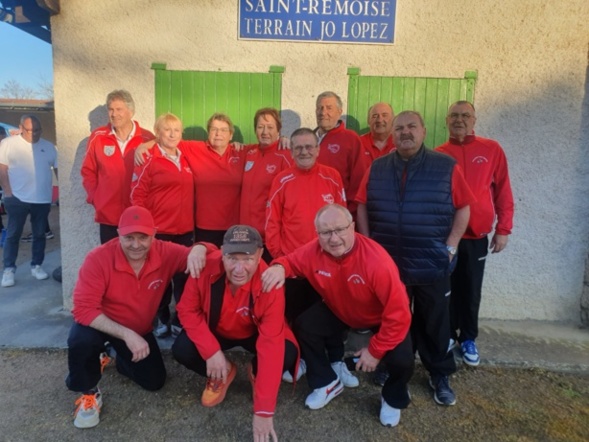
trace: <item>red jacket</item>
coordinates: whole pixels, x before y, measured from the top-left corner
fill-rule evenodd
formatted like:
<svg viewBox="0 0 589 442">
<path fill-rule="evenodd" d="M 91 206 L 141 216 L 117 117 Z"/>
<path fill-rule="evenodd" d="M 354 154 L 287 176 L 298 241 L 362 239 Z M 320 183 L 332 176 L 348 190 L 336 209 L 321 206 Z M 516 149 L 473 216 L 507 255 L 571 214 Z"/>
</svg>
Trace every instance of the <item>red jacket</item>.
<svg viewBox="0 0 589 442">
<path fill-rule="evenodd" d="M 177 235 L 194 231 L 194 182 L 192 172 L 184 155 L 180 153 L 179 166 L 162 154 L 161 150 L 157 145 L 151 151 L 151 155 L 142 166 L 135 167 L 131 187 L 130 204 L 147 208 L 153 216 L 158 233 Z M 178 146 L 179 153 L 183 148 L 183 141 Z"/>
<path fill-rule="evenodd" d="M 320 153 L 317 161 L 322 164 L 334 168 L 340 173 L 346 194 L 350 211 L 355 212 L 356 205 L 354 201 L 355 196 L 367 166 L 366 160 L 363 158 L 362 149 L 362 144 L 360 138 L 356 132 L 346 129 L 344 121 L 340 121 L 339 125 L 325 134 L 320 142 Z"/>
<path fill-rule="evenodd" d="M 371 132 L 369 132 L 360 136 L 362 147 L 362 151 L 365 162 L 366 167 L 370 165 L 374 160 L 391 152 L 396 149 L 394 144 L 392 134 L 387 138 L 385 147 L 382 150 L 375 146 L 373 137 Z"/>
<path fill-rule="evenodd" d="M 240 318 L 234 320 L 230 318 L 219 318 L 226 324 L 239 320 L 244 321 L 243 311 L 247 311 L 247 316 L 259 334 L 256 343 L 256 350 L 258 361 L 258 368 L 254 389 L 254 413 L 263 416 L 273 416 L 282 374 L 285 338 L 297 345 L 293 334 L 286 324 L 284 317 L 284 289 L 277 289 L 262 294 L 261 281 L 261 274 L 268 266 L 261 259 L 259 266 L 249 283 L 242 287 L 236 292 L 235 297 L 243 297 L 244 305 L 240 309 Z M 217 250 L 207 255 L 207 263 L 198 279 L 189 278 L 177 308 L 179 318 L 188 336 L 195 345 L 199 353 L 204 359 L 208 359 L 222 348 L 209 327 L 211 292 L 211 285 L 222 277 L 226 279 L 221 252 Z M 232 296 L 227 282 L 224 296 Z M 253 312 L 250 311 L 250 291 L 253 299 Z M 225 315 L 230 314 L 223 308 L 220 314 Z"/>
<path fill-rule="evenodd" d="M 507 161 L 504 151 L 496 141 L 476 136 L 474 134 L 466 137 L 463 144 L 453 138 L 444 144 L 434 149 L 455 158 L 462 169 L 465 178 L 477 201 L 470 205 L 470 217 L 468 227 L 463 237 L 469 239 L 477 239 L 485 236 L 491 232 L 496 218 L 495 233 L 503 235 L 510 235 L 513 225 L 514 203 L 509 177 Z"/>
<path fill-rule="evenodd" d="M 186 269 L 189 248 L 169 242 L 154 239 L 146 261 L 138 276 L 134 272 L 123 253 L 118 237 L 92 250 L 87 256 L 80 269 L 78 278 L 73 293 L 73 308 L 72 313 L 75 321 L 88 327 L 96 317 L 103 314 L 113 321 L 143 336 L 152 330 L 152 323 L 165 290 L 173 275 Z"/>
<path fill-rule="evenodd" d="M 292 158 L 288 151 L 278 151 L 278 141 L 264 149 L 260 149 L 257 145 L 253 146 L 247 153 L 242 185 L 240 211 L 240 219 L 239 223 L 249 225 L 254 227 L 259 231 L 263 239 L 265 236 L 264 226 L 265 228 L 266 207 L 270 190 L 273 180 L 277 174 L 288 168 L 292 165 Z"/>
<path fill-rule="evenodd" d="M 239 222 L 241 189 L 245 158 L 247 153 L 245 149 L 237 153 L 231 144 L 226 150 L 223 155 L 219 155 L 207 142 L 199 141 L 185 141 L 186 147 L 183 152 L 192 170 L 195 183 L 195 197 L 196 201 L 195 214 L 196 227 L 208 230 L 225 230 Z"/>
<path fill-rule="evenodd" d="M 126 146 L 124 157 L 121 151 L 116 137 L 112 132 L 111 124 L 99 128 L 93 131 L 88 141 L 87 148 L 81 170 L 82 182 L 87 194 L 87 202 L 93 205 L 95 209 L 95 222 L 103 224 L 117 226 L 123 210 L 130 205 L 129 199 L 131 179 L 134 167 L 133 162 L 135 148 L 142 143 L 154 139 L 154 134 L 140 127 L 135 121 L 135 133 Z"/>
<path fill-rule="evenodd" d="M 318 238 L 293 252 L 272 262 L 284 265 L 287 277 L 297 276 L 306 278 L 323 299 L 325 303 L 338 318 L 350 327 L 358 329 L 380 327 L 378 331 L 370 340 L 368 348 L 372 356 L 381 360 L 386 352 L 395 348 L 407 335 L 411 321 L 409 302 L 405 287 L 400 279 L 398 269 L 389 254 L 376 242 L 355 232 L 355 243 L 351 250 L 342 257 L 336 258 L 321 249 Z"/>
<path fill-rule="evenodd" d="M 266 215 L 266 245 L 271 255 L 275 258 L 289 253 L 310 241 L 316 236 L 314 222 L 317 211 L 326 204 L 337 203 L 345 206 L 346 200 L 341 177 L 335 169 L 317 163 L 309 170 L 304 170 L 294 166 L 281 172 L 274 180 L 270 192 Z"/>
</svg>

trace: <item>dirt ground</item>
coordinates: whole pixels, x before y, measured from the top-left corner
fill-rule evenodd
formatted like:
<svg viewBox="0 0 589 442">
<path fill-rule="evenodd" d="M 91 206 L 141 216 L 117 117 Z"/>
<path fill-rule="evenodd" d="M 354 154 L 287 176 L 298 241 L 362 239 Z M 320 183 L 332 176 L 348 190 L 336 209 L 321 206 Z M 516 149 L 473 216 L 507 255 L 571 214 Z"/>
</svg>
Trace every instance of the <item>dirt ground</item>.
<svg viewBox="0 0 589 442">
<path fill-rule="evenodd" d="M 303 379 L 294 390 L 290 384 L 283 384 L 280 393 L 275 424 L 280 441 L 453 441 L 473 439 L 483 441 L 589 441 L 589 376 L 556 373 L 539 370 L 498 369 L 494 368 L 461 369 L 450 379 L 457 396 L 457 404 L 452 407 L 440 407 L 433 402 L 424 370 L 419 365 L 410 384 L 412 403 L 402 414 L 400 425 L 394 429 L 382 427 L 378 421 L 379 389 L 371 384 L 368 375 L 360 374 L 361 386 L 356 389 L 347 389 L 322 410 L 310 411 L 303 404 L 309 389 Z M 113 366 L 108 366 L 100 385 L 103 392 L 104 404 L 99 427 L 81 431 L 72 426 L 75 395 L 65 387 L 64 380 L 67 370 L 66 350 L 26 350 L 0 349 L 0 441 L 187 441 L 251 441 L 251 388 L 245 373 L 246 355 L 234 352 L 233 358 L 238 362 L 239 372 L 223 403 L 212 409 L 203 408 L 198 401 L 205 381 L 173 361 L 169 353 L 164 353 L 169 380 L 160 392 L 146 392 L 118 374 Z"/>
</svg>

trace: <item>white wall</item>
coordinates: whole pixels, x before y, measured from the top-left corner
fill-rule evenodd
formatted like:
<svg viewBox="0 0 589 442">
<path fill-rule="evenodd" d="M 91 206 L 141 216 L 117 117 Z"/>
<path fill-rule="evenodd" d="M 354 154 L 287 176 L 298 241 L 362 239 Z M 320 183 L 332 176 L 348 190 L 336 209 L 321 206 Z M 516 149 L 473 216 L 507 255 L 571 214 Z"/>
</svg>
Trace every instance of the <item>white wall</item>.
<svg viewBox="0 0 589 442">
<path fill-rule="evenodd" d="M 237 2 L 205 0 L 128 1 L 104 0 L 100 2 L 61 2 L 61 13 L 52 19 L 55 77 L 56 120 L 60 153 L 61 219 L 64 274 L 64 300 L 68 307 L 77 271 L 87 251 L 99 243 L 92 208 L 85 204 L 79 169 L 91 125 L 104 122 L 101 109 L 108 91 L 124 87 L 132 92 L 137 104 L 137 120 L 150 129 L 154 119 L 154 79 L 151 62 L 166 62 L 169 69 L 267 72 L 270 65 L 284 65 L 282 108 L 294 111 L 298 117 L 285 121 L 285 132 L 293 131 L 296 124 L 314 127 L 314 98 L 323 90 L 334 90 L 346 98 L 348 66 L 359 66 L 363 75 L 462 77 L 467 70 L 478 70 L 476 90 L 477 134 L 496 139 L 504 146 L 509 161 L 516 206 L 515 228 L 507 250 L 488 259 L 481 317 L 505 319 L 537 319 L 578 321 L 585 259 L 589 246 L 589 93 L 588 89 L 589 3 L 585 0 L 554 2 L 490 0 L 474 3 L 433 0 L 406 0 L 398 3 L 394 46 L 250 41 L 237 40 Z"/>
</svg>

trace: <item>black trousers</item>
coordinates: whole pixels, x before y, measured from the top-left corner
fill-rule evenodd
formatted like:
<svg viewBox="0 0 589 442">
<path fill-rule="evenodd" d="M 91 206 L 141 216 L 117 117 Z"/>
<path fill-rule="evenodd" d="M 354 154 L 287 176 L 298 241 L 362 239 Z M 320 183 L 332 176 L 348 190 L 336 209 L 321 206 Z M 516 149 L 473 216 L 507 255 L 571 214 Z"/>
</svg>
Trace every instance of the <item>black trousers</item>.
<svg viewBox="0 0 589 442">
<path fill-rule="evenodd" d="M 74 323 L 69 333 L 68 342 L 68 363 L 69 373 L 66 379 L 66 385 L 71 391 L 84 392 L 96 387 L 101 377 L 101 370 L 99 358 L 100 353 L 104 351 L 104 343 L 108 340 L 116 351 L 116 367 L 118 372 L 126 376 L 145 389 L 153 391 L 161 389 L 166 381 L 166 371 L 159 347 L 153 334 L 149 333 L 143 336 L 149 345 L 150 353 L 146 358 L 138 362 L 132 362 L 132 354 L 126 345 L 124 341 L 90 327 Z"/>
<path fill-rule="evenodd" d="M 313 389 L 320 388 L 334 381 L 337 377 L 330 364 L 342 359 L 333 359 L 334 355 L 329 354 L 328 348 L 335 341 L 341 341 L 342 333 L 350 327 L 337 318 L 321 300 L 299 316 L 295 324 L 295 334 L 301 347 L 302 356 L 305 360 L 307 365 L 307 378 L 309 386 Z M 407 407 L 410 402 L 407 385 L 413 373 L 414 367 L 414 357 L 412 349 L 411 337 L 408 332 L 406 338 L 397 346 L 386 353 L 382 361 L 389 373 L 389 377 L 382 389 L 382 395 L 386 402 L 393 407 L 401 409 Z"/>
<path fill-rule="evenodd" d="M 165 291 L 161 302 L 158 308 L 157 316 L 160 321 L 165 324 L 170 323 L 171 315 L 169 306 L 173 296 L 177 306 L 180 299 L 185 285 L 188 278 L 188 274 L 181 272 L 174 275 L 172 280 L 168 285 Z M 191 246 L 193 243 L 193 232 L 188 232 L 186 233 L 177 235 L 169 234 L 156 234 L 155 237 L 160 240 L 167 241 L 186 246 Z M 172 324 L 177 325 L 181 325 L 176 314 L 172 320 Z"/>
<path fill-rule="evenodd" d="M 176 339 L 172 347 L 173 356 L 180 364 L 202 376 L 207 378 L 206 367 L 206 361 L 199 353 L 195 345 L 190 339 L 184 329 Z M 260 335 L 256 334 L 246 339 L 240 340 L 233 340 L 224 338 L 215 334 L 215 337 L 218 341 L 223 351 L 239 346 L 243 348 L 247 351 L 254 354 L 252 362 L 254 376 L 257 373 L 256 341 Z M 283 372 L 287 370 L 294 371 L 294 367 L 298 357 L 298 350 L 294 343 L 285 339 L 285 351 L 283 363 Z"/>
<path fill-rule="evenodd" d="M 118 226 L 109 225 L 105 224 L 99 224 L 100 238 L 101 245 L 102 244 L 104 244 L 112 239 L 117 238 L 118 236 Z"/>
<path fill-rule="evenodd" d="M 478 320 L 481 300 L 484 271 L 488 249 L 488 237 L 478 239 L 462 239 L 458 245 L 457 264 L 451 278 L 451 286 L 452 290 L 450 304 L 451 330 L 453 338 L 461 342 L 468 340 L 475 340 L 478 336 Z"/>
<path fill-rule="evenodd" d="M 450 317 L 449 312 L 450 290 L 450 277 L 435 283 L 426 285 L 414 285 L 406 287 L 413 309 L 411 328 L 411 333 L 414 349 L 418 351 L 421 360 L 431 376 L 448 376 L 457 370 L 452 352 L 447 352 L 450 338 Z"/>
<path fill-rule="evenodd" d="M 317 302 L 321 300 L 321 298 L 314 288 L 310 284 L 307 279 L 291 278 L 287 278 L 285 281 L 285 315 L 289 324 L 294 324 L 297 317 Z"/>
<path fill-rule="evenodd" d="M 206 242 L 211 243 L 215 245 L 220 248 L 223 243 L 223 238 L 227 230 L 213 230 L 201 229 L 197 227 L 195 230 L 195 238 L 197 242 Z"/>
</svg>

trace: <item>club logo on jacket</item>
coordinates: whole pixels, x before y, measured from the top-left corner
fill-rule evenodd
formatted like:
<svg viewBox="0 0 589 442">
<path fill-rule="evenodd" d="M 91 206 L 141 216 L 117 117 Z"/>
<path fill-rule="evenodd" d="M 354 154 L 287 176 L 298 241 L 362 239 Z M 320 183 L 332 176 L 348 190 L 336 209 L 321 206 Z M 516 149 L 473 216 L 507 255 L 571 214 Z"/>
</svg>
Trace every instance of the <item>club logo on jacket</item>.
<svg viewBox="0 0 589 442">
<path fill-rule="evenodd" d="M 109 157 L 113 155 L 115 151 L 115 146 L 109 145 L 105 145 L 103 149 L 105 155 Z"/>
<path fill-rule="evenodd" d="M 245 172 L 246 172 L 250 171 L 253 167 L 254 165 L 254 161 L 247 161 L 245 167 Z"/>
<path fill-rule="evenodd" d="M 136 173 L 133 173 L 132 180 L 132 182 L 134 182 L 138 180 L 138 177 Z"/>
<path fill-rule="evenodd" d="M 240 158 L 236 156 L 233 156 L 229 158 L 229 163 L 231 164 L 235 164 L 239 163 Z"/>
<path fill-rule="evenodd" d="M 266 166 L 266 170 L 268 174 L 274 174 L 277 168 L 277 166 L 273 164 L 269 164 Z"/>
<path fill-rule="evenodd" d="M 163 280 L 162 279 L 158 279 L 149 283 L 148 288 L 148 290 L 156 290 L 163 284 Z"/>
<path fill-rule="evenodd" d="M 323 270 L 317 270 L 316 273 L 323 276 L 331 278 L 331 273 Z"/>
<path fill-rule="evenodd" d="M 483 156 L 477 156 L 473 158 L 472 163 L 480 164 L 483 163 L 487 163 L 489 162 L 487 158 Z"/>
<path fill-rule="evenodd" d="M 191 174 L 192 174 L 192 169 L 190 167 L 186 166 L 187 167 L 184 167 L 185 172 Z"/>
<path fill-rule="evenodd" d="M 338 153 L 340 149 L 340 145 L 338 144 L 328 144 L 327 148 L 330 152 L 334 154 Z"/>
<path fill-rule="evenodd" d="M 235 313 L 239 316 L 245 317 L 250 316 L 250 310 L 248 306 L 245 306 L 238 308 Z"/>
<path fill-rule="evenodd" d="M 323 194 L 321 195 L 325 203 L 329 204 L 333 204 L 335 201 L 334 196 L 331 194 Z"/>
<path fill-rule="evenodd" d="M 354 284 L 360 284 L 364 285 L 366 284 L 364 280 L 360 275 L 356 274 L 352 274 L 347 280 L 348 282 L 352 282 Z"/>
</svg>

